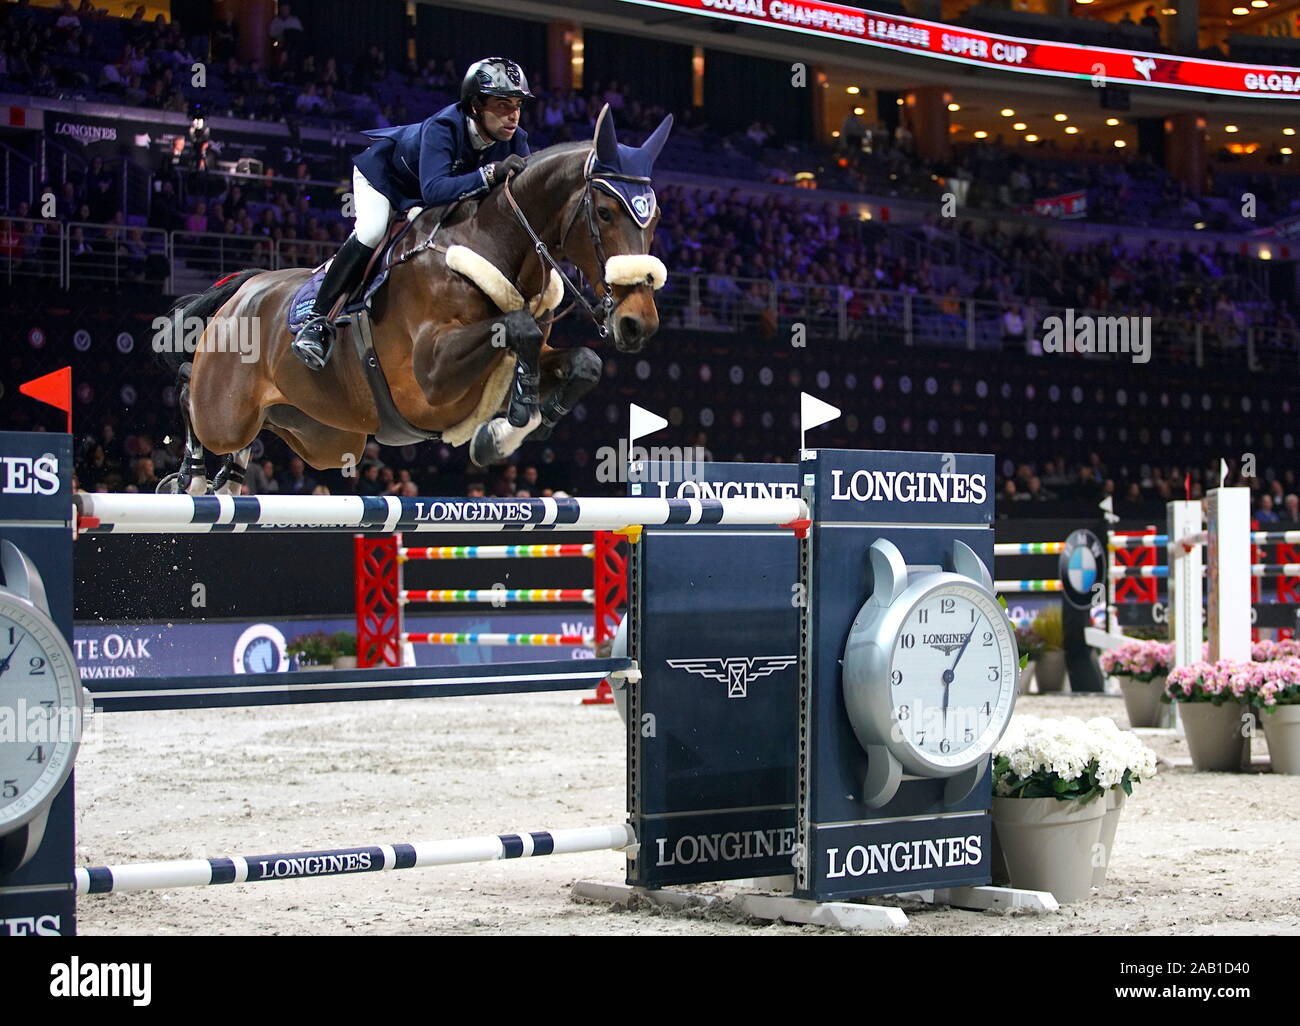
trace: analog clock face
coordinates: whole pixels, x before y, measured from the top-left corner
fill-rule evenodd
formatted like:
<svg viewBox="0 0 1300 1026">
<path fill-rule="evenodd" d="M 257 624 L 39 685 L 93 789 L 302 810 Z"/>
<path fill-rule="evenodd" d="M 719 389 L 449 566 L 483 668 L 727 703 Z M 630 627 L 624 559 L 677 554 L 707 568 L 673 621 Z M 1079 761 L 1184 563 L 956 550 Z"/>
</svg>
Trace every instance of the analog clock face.
<svg viewBox="0 0 1300 1026">
<path fill-rule="evenodd" d="M 888 669 L 894 736 L 910 747 L 922 760 L 938 767 L 966 765 L 993 746 L 1009 718 L 1016 690 L 1018 671 L 1014 637 L 998 602 L 975 584 L 947 583 L 932 589 L 912 605 L 896 635 Z"/>
<path fill-rule="evenodd" d="M 253 640 L 244 651 L 243 656 L 244 667 L 248 673 L 264 673 L 277 671 L 279 667 L 279 651 L 273 639 L 269 637 L 260 637 Z"/>
<path fill-rule="evenodd" d="M 52 630 L 48 620 L 24 603 L 11 600 L 0 602 L 0 831 L 20 825 L 32 815 L 44 799 L 61 787 L 74 758 L 83 727 L 80 687 L 66 642 Z"/>
</svg>

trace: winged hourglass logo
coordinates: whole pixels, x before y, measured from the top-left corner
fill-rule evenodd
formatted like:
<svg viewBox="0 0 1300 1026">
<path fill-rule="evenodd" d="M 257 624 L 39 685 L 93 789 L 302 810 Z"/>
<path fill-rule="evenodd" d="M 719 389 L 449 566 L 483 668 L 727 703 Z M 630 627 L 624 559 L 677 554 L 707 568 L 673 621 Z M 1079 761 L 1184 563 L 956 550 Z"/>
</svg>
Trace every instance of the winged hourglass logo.
<svg viewBox="0 0 1300 1026">
<path fill-rule="evenodd" d="M 729 698 L 746 698 L 750 681 L 767 676 L 796 664 L 799 658 L 794 655 L 785 656 L 679 659 L 666 661 L 669 667 L 682 670 L 727 684 L 727 694 Z"/>
</svg>

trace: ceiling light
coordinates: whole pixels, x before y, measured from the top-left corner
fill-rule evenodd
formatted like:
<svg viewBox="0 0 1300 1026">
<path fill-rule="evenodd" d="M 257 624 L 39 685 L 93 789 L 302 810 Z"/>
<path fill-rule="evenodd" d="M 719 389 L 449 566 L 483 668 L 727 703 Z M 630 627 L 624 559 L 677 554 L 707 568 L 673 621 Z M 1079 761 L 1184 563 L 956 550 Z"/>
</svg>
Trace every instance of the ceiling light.
<svg viewBox="0 0 1300 1026">
<path fill-rule="evenodd" d="M 1077 126 L 1067 126 L 1064 130 L 1066 134 L 1074 135 L 1072 134 L 1078 134 L 1080 130 Z"/>
<path fill-rule="evenodd" d="M 1251 0 L 1251 6 L 1257 8 L 1265 8 L 1269 6 L 1268 0 Z"/>
<path fill-rule="evenodd" d="M 1068 120 L 1068 115 L 1064 113 L 1058 113 L 1054 115 L 1054 120 L 1058 122 L 1063 122 Z"/>
<path fill-rule="evenodd" d="M 1279 150 L 1282 155 L 1289 156 L 1293 154 L 1293 147 L 1283 147 Z"/>
<path fill-rule="evenodd" d="M 988 137 L 988 132 L 983 130 L 979 130 L 973 133 L 975 139 L 984 139 Z"/>
<path fill-rule="evenodd" d="M 947 105 L 947 109 L 951 112 L 958 112 L 961 108 L 958 103 L 953 102 Z"/>
<path fill-rule="evenodd" d="M 1224 131 L 1231 134 L 1236 133 L 1240 130 L 1237 125 L 1233 125 L 1224 125 Z"/>
<path fill-rule="evenodd" d="M 852 109 L 855 116 L 861 116 L 865 114 L 865 109 L 861 107 L 856 107 Z"/>
<path fill-rule="evenodd" d="M 1015 112 L 1012 108 L 1003 108 L 1000 112 L 1001 116 L 1006 117 L 1010 117 L 1014 116 Z"/>
<path fill-rule="evenodd" d="M 1017 122 L 1012 125 L 1014 131 L 1022 131 L 1026 130 L 1027 126 L 1024 122 Z"/>
<path fill-rule="evenodd" d="M 1031 133 L 1025 136 L 1025 140 L 1028 142 L 1035 142 L 1039 141 L 1039 136 Z"/>
<path fill-rule="evenodd" d="M 1244 16 L 1249 14 L 1250 12 L 1248 8 L 1238 6 L 1231 9 L 1231 13 L 1236 16 Z"/>
<path fill-rule="evenodd" d="M 1296 133 L 1296 129 L 1289 127 L 1282 129 L 1282 134 L 1289 136 L 1294 136 Z"/>
<path fill-rule="evenodd" d="M 1126 147 L 1126 142 L 1121 139 L 1116 139 L 1113 144 L 1115 148 L 1121 148 L 1121 149 Z"/>
<path fill-rule="evenodd" d="M 861 91 L 859 87 L 855 86 L 850 86 L 846 88 L 846 92 L 851 95 L 858 95 Z"/>
<path fill-rule="evenodd" d="M 1106 119 L 1105 124 L 1111 127 L 1118 126 L 1120 123 L 1119 119 L 1112 117 Z"/>
<path fill-rule="evenodd" d="M 896 99 L 896 105 L 900 106 L 904 106 L 904 100 L 901 96 Z"/>
</svg>

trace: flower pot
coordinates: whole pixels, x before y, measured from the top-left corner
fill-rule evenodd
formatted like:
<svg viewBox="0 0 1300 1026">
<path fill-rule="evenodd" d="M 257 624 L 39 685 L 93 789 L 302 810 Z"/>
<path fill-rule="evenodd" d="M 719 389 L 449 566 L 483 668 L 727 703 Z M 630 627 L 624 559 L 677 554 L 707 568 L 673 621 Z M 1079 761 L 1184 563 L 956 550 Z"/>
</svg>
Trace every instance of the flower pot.
<svg viewBox="0 0 1300 1026">
<path fill-rule="evenodd" d="M 1060 650 L 1048 650 L 1040 653 L 1035 663 L 1035 679 L 1037 683 L 1039 693 L 1053 693 L 1063 691 L 1066 678 L 1066 666 L 1064 652 Z"/>
<path fill-rule="evenodd" d="M 1143 682 L 1127 675 L 1119 675 L 1117 679 L 1123 696 L 1129 720 L 1130 727 L 1160 727 L 1163 712 L 1160 699 L 1163 694 L 1166 682 L 1166 676 L 1159 676 L 1148 682 Z"/>
<path fill-rule="evenodd" d="M 1218 705 L 1208 702 L 1178 702 L 1179 714 L 1183 724 L 1189 751 L 1195 768 L 1201 771 L 1237 772 L 1242 768 L 1243 748 L 1247 740 L 1242 734 L 1242 712 L 1246 709 L 1240 703 L 1230 700 Z"/>
<path fill-rule="evenodd" d="M 332 665 L 334 669 L 338 670 L 345 669 L 355 669 L 357 665 L 357 658 L 355 655 L 349 656 L 340 655 L 334 657 Z"/>
<path fill-rule="evenodd" d="M 1106 807 L 1098 843 L 1097 858 L 1092 859 L 1094 863 L 1092 881 L 1092 886 L 1100 888 L 1104 885 L 1114 849 L 1114 845 L 1119 819 L 1127 797 L 1124 791 L 1118 787 L 1112 787 L 1107 790 L 1105 798 Z"/>
<path fill-rule="evenodd" d="M 1027 694 L 1034 677 L 1035 665 L 1034 661 L 1028 661 L 1019 674 L 1018 685 L 1018 689 L 1017 693 L 1020 695 Z"/>
<path fill-rule="evenodd" d="M 1272 712 L 1266 711 L 1261 714 L 1273 772 L 1287 774 L 1300 774 L 1300 705 L 1278 705 Z"/>
<path fill-rule="evenodd" d="M 994 796 L 992 804 L 992 814 L 1012 887 L 1048 891 L 1062 904 L 1091 897 L 1094 857 L 1100 837 L 1107 804 L 1103 796 L 1086 803 L 1077 800 L 1059 801 L 1054 798 L 1013 798 Z"/>
</svg>

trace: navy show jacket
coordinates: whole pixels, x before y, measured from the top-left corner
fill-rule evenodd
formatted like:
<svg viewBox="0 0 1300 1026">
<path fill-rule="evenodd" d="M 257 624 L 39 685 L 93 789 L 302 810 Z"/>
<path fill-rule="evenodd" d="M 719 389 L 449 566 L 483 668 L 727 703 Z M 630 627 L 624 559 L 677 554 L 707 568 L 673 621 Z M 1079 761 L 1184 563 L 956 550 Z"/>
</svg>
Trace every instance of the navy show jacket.
<svg viewBox="0 0 1300 1026">
<path fill-rule="evenodd" d="M 440 206 L 487 192 L 489 187 L 480 169 L 513 154 L 528 157 L 527 133 L 520 127 L 508 142 L 496 141 L 479 151 L 471 143 L 466 115 L 457 104 L 452 104 L 420 123 L 363 132 L 377 141 L 354 159 L 355 166 L 374 187 L 389 200 L 395 210 L 407 210 L 415 206 Z"/>
</svg>

